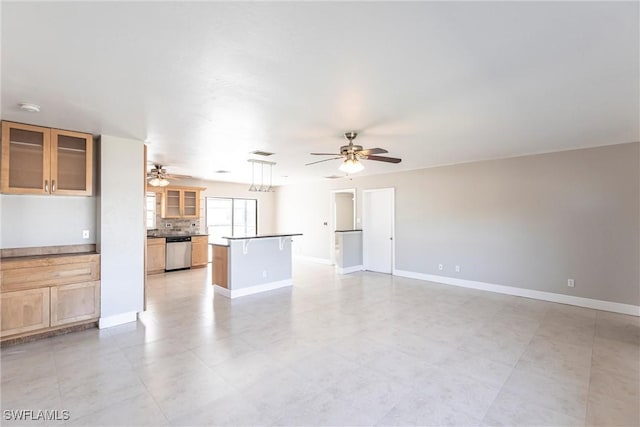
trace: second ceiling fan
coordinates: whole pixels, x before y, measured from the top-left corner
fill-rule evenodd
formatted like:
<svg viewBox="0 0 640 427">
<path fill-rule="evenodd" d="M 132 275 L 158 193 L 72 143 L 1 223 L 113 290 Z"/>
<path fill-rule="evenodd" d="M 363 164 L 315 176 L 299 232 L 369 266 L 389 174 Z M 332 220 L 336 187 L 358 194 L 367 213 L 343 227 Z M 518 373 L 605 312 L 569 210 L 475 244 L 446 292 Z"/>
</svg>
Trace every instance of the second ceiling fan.
<svg viewBox="0 0 640 427">
<path fill-rule="evenodd" d="M 344 133 L 344 136 L 350 144 L 340 147 L 340 153 L 309 153 L 312 155 L 325 155 L 336 156 L 331 158 L 309 163 L 306 166 L 337 159 L 345 159 L 339 169 L 346 173 L 352 174 L 360 171 L 364 168 L 359 160 L 369 160 L 380 161 L 390 163 L 400 163 L 402 159 L 390 157 L 382 156 L 377 155 L 389 152 L 386 149 L 378 148 L 364 149 L 362 146 L 353 144 L 353 140 L 358 136 L 357 132 L 352 131 Z"/>
</svg>

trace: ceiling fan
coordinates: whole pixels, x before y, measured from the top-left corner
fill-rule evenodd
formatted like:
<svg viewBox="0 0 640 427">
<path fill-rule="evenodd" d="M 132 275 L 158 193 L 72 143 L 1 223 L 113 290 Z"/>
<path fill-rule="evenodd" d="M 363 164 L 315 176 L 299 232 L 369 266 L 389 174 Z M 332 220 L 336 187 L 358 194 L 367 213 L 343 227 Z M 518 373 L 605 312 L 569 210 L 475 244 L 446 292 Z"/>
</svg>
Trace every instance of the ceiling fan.
<svg viewBox="0 0 640 427">
<path fill-rule="evenodd" d="M 148 184 L 152 186 L 163 187 L 169 185 L 170 183 L 169 179 L 173 180 L 176 179 L 191 178 L 191 176 L 186 175 L 168 174 L 165 168 L 160 164 L 153 163 L 153 166 L 147 174 L 147 180 Z"/>
<path fill-rule="evenodd" d="M 346 173 L 352 174 L 361 171 L 364 167 L 359 160 L 371 160 L 392 163 L 400 163 L 402 159 L 390 157 L 382 156 L 377 155 L 389 152 L 387 150 L 380 148 L 363 149 L 362 146 L 353 144 L 353 140 L 358 136 L 357 132 L 350 131 L 343 134 L 349 143 L 339 148 L 341 153 L 309 153 L 312 155 L 330 155 L 335 157 L 305 164 L 306 166 L 332 160 L 341 159 L 345 159 L 339 169 Z"/>
</svg>

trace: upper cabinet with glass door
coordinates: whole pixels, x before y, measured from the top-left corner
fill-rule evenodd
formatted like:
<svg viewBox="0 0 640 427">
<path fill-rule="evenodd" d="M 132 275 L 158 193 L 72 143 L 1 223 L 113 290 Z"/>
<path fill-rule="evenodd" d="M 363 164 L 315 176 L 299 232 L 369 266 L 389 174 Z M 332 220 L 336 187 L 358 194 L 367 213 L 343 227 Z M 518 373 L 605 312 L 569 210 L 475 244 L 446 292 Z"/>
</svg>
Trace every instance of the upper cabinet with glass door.
<svg viewBox="0 0 640 427">
<path fill-rule="evenodd" d="M 93 194 L 92 178 L 93 174 L 93 136 L 88 134 L 2 121 L 2 150 L 0 188 L 1 193 L 19 194 L 83 195 L 88 196 Z"/>
<path fill-rule="evenodd" d="M 196 187 L 175 187 L 165 187 L 161 205 L 161 214 L 162 218 L 200 218 L 200 192 L 206 188 Z"/>
</svg>

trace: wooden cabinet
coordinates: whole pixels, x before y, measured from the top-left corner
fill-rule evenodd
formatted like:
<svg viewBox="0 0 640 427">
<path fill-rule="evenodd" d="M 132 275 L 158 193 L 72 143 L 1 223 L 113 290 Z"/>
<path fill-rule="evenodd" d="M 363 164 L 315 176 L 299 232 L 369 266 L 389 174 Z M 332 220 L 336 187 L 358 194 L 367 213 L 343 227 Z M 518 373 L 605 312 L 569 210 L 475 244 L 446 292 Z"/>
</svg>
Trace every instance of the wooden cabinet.
<svg viewBox="0 0 640 427">
<path fill-rule="evenodd" d="M 50 307 L 49 302 L 50 294 L 50 290 L 47 286 L 46 288 L 33 289 L 21 291 L 9 292 L 0 294 L 1 316 L 0 337 L 2 337 L 34 331 L 46 328 L 50 326 Z"/>
<path fill-rule="evenodd" d="M 80 321 L 92 319 L 99 317 L 100 307 L 100 281 L 80 283 L 51 287 L 50 304 L 50 320 L 51 326 L 63 325 Z"/>
<path fill-rule="evenodd" d="M 162 218 L 199 218 L 200 210 L 200 192 L 205 188 L 191 187 L 167 187 L 164 189 L 161 206 L 161 214 Z"/>
<path fill-rule="evenodd" d="M 205 267 L 208 262 L 208 236 L 192 236 L 191 247 L 191 268 L 201 267 Z"/>
<path fill-rule="evenodd" d="M 88 196 L 93 194 L 93 136 L 88 134 L 2 121 L 2 158 L 0 180 L 0 189 L 1 193 L 20 194 L 82 195 Z"/>
<path fill-rule="evenodd" d="M 0 273 L 0 300 L 2 307 L 0 334 L 3 340 L 48 331 L 70 325 L 96 321 L 100 315 L 100 275 L 98 254 L 61 254 L 57 255 L 27 256 L 12 258 L 3 258 Z"/>
<path fill-rule="evenodd" d="M 147 273 L 150 274 L 164 272 L 166 259 L 166 238 L 147 238 Z"/>
<path fill-rule="evenodd" d="M 212 278 L 213 284 L 226 288 L 228 288 L 228 255 L 229 247 L 221 245 L 213 245 L 213 273 Z"/>
</svg>

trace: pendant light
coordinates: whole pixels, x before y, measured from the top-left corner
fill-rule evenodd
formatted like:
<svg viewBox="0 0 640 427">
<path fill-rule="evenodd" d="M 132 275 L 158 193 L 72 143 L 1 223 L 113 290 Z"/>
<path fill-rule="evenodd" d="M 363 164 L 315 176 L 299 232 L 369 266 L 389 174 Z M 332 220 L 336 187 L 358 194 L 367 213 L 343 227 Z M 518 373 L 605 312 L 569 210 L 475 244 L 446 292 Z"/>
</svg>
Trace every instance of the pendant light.
<svg viewBox="0 0 640 427">
<path fill-rule="evenodd" d="M 252 176 L 251 185 L 248 190 L 248 191 L 253 192 L 258 191 L 254 183 L 255 173 L 255 167 L 254 169 L 255 163 L 256 162 L 250 161 L 252 165 Z"/>
</svg>

